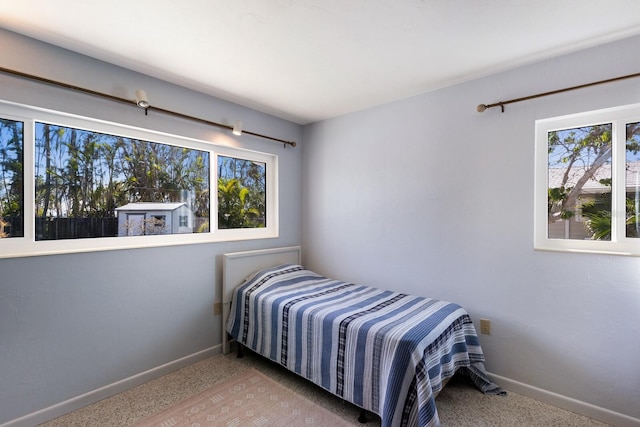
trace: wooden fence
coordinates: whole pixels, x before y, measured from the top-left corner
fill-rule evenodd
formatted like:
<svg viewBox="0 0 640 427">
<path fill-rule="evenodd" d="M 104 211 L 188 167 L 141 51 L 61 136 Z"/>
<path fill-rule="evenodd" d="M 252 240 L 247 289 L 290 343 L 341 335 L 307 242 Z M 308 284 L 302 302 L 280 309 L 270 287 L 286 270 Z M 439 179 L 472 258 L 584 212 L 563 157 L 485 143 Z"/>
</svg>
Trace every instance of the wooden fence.
<svg viewBox="0 0 640 427">
<path fill-rule="evenodd" d="M 118 236 L 118 218 L 109 218 L 91 217 L 89 218 L 35 218 L 35 229 L 36 240 L 54 240 L 84 238 L 111 237 Z"/>
<path fill-rule="evenodd" d="M 36 240 L 56 240 L 85 238 L 118 237 L 118 218 L 103 218 L 99 217 L 81 218 L 59 218 L 51 217 L 45 218 L 39 217 L 35 219 L 35 232 Z M 23 229 L 23 217 L 4 217 L 3 220 L 6 224 L 3 231 L 10 237 L 20 237 L 24 236 Z M 209 232 L 208 224 L 209 218 L 195 218 L 195 224 L 194 232 Z"/>
</svg>

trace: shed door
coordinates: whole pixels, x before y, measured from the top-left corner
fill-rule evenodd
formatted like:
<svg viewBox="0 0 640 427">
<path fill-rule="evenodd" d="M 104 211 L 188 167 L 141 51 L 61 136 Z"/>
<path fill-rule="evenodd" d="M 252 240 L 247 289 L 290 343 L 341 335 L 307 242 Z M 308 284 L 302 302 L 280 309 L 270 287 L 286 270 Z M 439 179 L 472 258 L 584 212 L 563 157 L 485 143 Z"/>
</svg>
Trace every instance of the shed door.
<svg viewBox="0 0 640 427">
<path fill-rule="evenodd" d="M 127 213 L 127 225 L 126 227 L 127 231 L 127 235 L 130 236 L 144 235 L 145 218 L 145 214 L 133 213 Z"/>
</svg>

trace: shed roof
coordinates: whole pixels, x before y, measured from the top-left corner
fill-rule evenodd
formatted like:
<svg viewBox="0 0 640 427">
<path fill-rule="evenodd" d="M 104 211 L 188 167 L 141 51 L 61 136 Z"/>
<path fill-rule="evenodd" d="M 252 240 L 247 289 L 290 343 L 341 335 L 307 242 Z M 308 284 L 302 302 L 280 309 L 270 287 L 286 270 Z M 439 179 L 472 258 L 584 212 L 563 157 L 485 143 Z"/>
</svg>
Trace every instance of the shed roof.
<svg viewBox="0 0 640 427">
<path fill-rule="evenodd" d="M 144 202 L 140 203 L 130 203 L 126 205 L 119 207 L 114 210 L 118 211 L 122 211 L 126 210 L 131 211 L 173 211 L 181 207 L 186 205 L 186 203 L 182 202 L 165 203 L 155 202 Z"/>
</svg>

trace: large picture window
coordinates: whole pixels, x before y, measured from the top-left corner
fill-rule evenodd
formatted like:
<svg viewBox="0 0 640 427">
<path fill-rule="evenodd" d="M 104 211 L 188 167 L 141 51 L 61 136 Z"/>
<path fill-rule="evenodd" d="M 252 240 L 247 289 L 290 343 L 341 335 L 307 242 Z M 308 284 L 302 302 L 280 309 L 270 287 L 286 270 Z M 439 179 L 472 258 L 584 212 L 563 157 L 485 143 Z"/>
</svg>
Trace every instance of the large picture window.
<svg viewBox="0 0 640 427">
<path fill-rule="evenodd" d="M 207 232 L 209 221 L 210 190 L 209 181 L 209 152 L 45 123 L 35 122 L 35 240 L 48 240 Z M 180 217 L 192 218 L 190 222 L 180 221 Z"/>
<path fill-rule="evenodd" d="M 277 237 L 277 156 L 202 141 L 9 103 L 0 102 L 0 246 L 2 256 L 15 256 L 248 239 Z M 217 191 L 211 189 L 211 183 L 217 183 Z"/>
<path fill-rule="evenodd" d="M 536 121 L 535 247 L 539 249 L 640 255 L 640 125 L 640 105 L 624 107 Z"/>
</svg>

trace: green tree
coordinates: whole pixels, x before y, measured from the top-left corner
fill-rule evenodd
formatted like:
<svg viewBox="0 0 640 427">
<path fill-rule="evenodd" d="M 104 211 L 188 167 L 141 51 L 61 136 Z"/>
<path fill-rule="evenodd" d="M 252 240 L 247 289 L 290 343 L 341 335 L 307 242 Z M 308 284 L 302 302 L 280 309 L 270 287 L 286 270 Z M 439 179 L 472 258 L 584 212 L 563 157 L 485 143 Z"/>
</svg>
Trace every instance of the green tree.
<svg viewBox="0 0 640 427">
<path fill-rule="evenodd" d="M 0 238 L 11 237 L 20 237 L 24 235 L 23 227 L 24 191 L 23 152 L 23 123 L 17 121 L 0 119 Z"/>
<path fill-rule="evenodd" d="M 230 157 L 218 156 L 218 228 L 258 228 L 266 226 L 265 212 L 266 208 L 266 177 L 264 164 L 244 159 Z"/>
<path fill-rule="evenodd" d="M 250 190 L 246 187 L 242 186 L 239 179 L 234 178 L 230 179 L 218 178 L 218 224 L 219 228 L 227 229 L 234 228 L 247 228 L 258 227 L 255 220 L 260 214 L 259 210 L 248 203 L 250 198 Z"/>
<path fill-rule="evenodd" d="M 23 123 L 18 121 L 0 119 L 0 217 L 18 217 L 23 215 L 24 197 L 23 154 Z"/>
<path fill-rule="evenodd" d="M 610 123 L 566 130 L 549 132 L 548 143 L 549 169 L 560 168 L 564 171 L 559 185 L 548 188 L 548 214 L 549 222 L 554 222 L 561 219 L 567 219 L 573 216 L 577 201 L 585 184 L 590 180 L 595 179 L 596 172 L 605 164 L 611 160 L 612 141 Z"/>
</svg>

